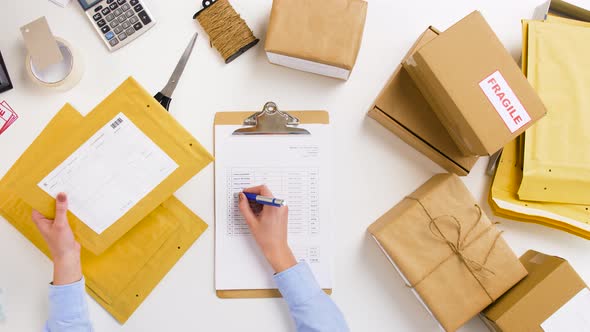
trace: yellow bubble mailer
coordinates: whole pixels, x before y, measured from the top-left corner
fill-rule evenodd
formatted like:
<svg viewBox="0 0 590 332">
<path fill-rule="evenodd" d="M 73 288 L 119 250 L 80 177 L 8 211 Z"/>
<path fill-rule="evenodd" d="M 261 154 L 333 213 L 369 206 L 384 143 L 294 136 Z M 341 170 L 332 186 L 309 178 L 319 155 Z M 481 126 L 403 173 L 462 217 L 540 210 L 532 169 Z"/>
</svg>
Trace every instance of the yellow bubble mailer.
<svg viewBox="0 0 590 332">
<path fill-rule="evenodd" d="M 498 164 L 489 195 L 489 203 L 493 211 L 497 216 L 520 221 L 534 223 L 558 229 L 590 240 L 590 206 L 567 204 L 526 201 L 520 199 L 518 194 L 523 178 L 523 170 L 525 142 L 524 134 L 505 146 Z M 527 75 L 528 29 L 530 21 L 523 21 L 523 72 Z"/>
<path fill-rule="evenodd" d="M 548 14 L 545 20 L 545 22 L 557 23 L 561 23 L 580 26 L 586 27 L 590 27 L 590 22 L 581 21 L 564 17 L 557 16 L 552 14 Z"/>
<path fill-rule="evenodd" d="M 567 204 L 524 201 L 519 199 L 517 192 L 520 186 L 522 178 L 522 161 L 521 136 L 504 147 L 492 184 L 489 197 L 489 202 L 493 212 L 498 216 L 519 221 L 534 223 L 562 230 L 590 240 L 590 206 Z"/>
<path fill-rule="evenodd" d="M 547 116 L 525 132 L 522 182 L 517 194 L 521 200 L 577 204 L 590 204 L 590 46 L 590 27 L 572 20 L 553 18 L 549 22 L 528 21 L 528 48 L 523 56 L 526 60 L 526 71 L 528 79 L 542 99 L 548 110 Z"/>
<path fill-rule="evenodd" d="M 66 138 L 48 148 L 51 153 L 40 153 L 33 162 L 21 165 L 21 172 L 28 175 L 16 178 L 8 185 L 15 194 L 44 215 L 52 216 L 55 200 L 38 186 L 38 183 L 66 159 L 101 128 L 111 121 L 121 112 L 128 118 L 178 165 L 178 168 L 113 224 L 99 235 L 73 214 L 69 213 L 72 228 L 81 245 L 96 256 L 102 253 L 176 192 L 183 185 L 202 169 L 212 162 L 213 158 L 190 133 L 179 124 L 159 103 L 132 78 L 129 78 L 105 99 L 74 128 L 70 129 Z"/>
<path fill-rule="evenodd" d="M 207 224 L 174 197 L 169 196 L 100 254 L 96 255 L 83 246 L 81 254 L 82 267 L 86 282 L 87 292 L 119 322 L 124 324 L 159 282 L 187 250 L 207 228 Z M 49 251 L 44 240 L 31 219 L 32 206 L 14 191 L 10 185 L 28 176 L 27 171 L 48 151 L 55 151 L 58 142 L 63 142 L 76 128 L 84 126 L 89 117 L 84 118 L 69 105 L 65 105 L 50 122 L 44 130 L 13 166 L 0 182 L 0 214 L 40 250 L 50 258 Z M 54 216 L 54 202 L 53 207 L 43 212 L 50 216 Z M 70 216 L 70 223 L 73 227 L 75 222 Z M 75 236 L 80 240 L 79 232 Z M 135 84 L 132 80 L 126 83 Z"/>
</svg>

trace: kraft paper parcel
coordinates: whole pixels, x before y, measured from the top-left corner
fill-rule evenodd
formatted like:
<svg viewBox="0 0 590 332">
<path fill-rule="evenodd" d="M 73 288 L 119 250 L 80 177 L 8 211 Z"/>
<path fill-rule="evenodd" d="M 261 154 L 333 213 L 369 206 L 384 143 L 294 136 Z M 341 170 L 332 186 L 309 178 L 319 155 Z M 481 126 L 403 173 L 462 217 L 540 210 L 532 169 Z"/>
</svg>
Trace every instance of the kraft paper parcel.
<svg viewBox="0 0 590 332">
<path fill-rule="evenodd" d="M 15 179 L 9 185 L 15 194 L 44 215 L 53 216 L 54 199 L 39 187 L 38 183 L 59 165 L 96 132 L 121 112 L 129 119 L 160 148 L 178 164 L 177 169 L 112 225 L 99 235 L 71 212 L 69 216 L 73 231 L 84 248 L 96 255 L 101 254 L 154 210 L 197 173 L 212 162 L 213 158 L 189 132 L 185 129 L 144 89 L 133 78 L 129 78 L 85 117 L 83 122 L 70 131 L 67 140 L 62 140 L 58 149 L 54 146 L 51 154 L 39 154 L 34 162 L 21 166 L 28 176 Z"/>
<path fill-rule="evenodd" d="M 368 3 L 361 0 L 325 0 L 321 1 L 309 0 L 274 0 L 273 2 L 265 45 L 265 52 L 278 54 L 345 69 L 350 72 L 354 67 L 361 44 L 366 16 Z"/>
<path fill-rule="evenodd" d="M 403 277 L 404 281 L 415 293 L 431 314 L 446 331 L 455 331 L 466 322 L 503 294 L 526 275 L 526 271 L 499 232 L 485 214 L 481 211 L 474 198 L 458 176 L 449 174 L 437 174 L 383 215 L 368 228 L 369 233 L 374 237 L 383 251 Z"/>
<path fill-rule="evenodd" d="M 590 28 L 560 21 L 556 23 L 532 21 L 528 22 L 527 77 L 543 100 L 549 111 L 547 116 L 526 132 L 525 141 L 523 178 L 518 194 L 521 200 L 578 204 L 590 204 L 590 138 L 587 133 L 587 125 L 590 121 L 590 115 L 587 111 L 590 106 L 590 100 L 587 92 L 590 88 L 590 49 L 587 42 L 590 37 Z"/>
<path fill-rule="evenodd" d="M 89 294 L 115 318 L 122 324 L 126 321 L 186 251 L 207 228 L 206 224 L 173 196 L 166 200 L 102 254 L 97 257 L 83 247 L 82 252 L 82 266 L 86 281 L 86 288 Z M 43 152 L 55 148 L 55 142 L 60 141 L 64 135 L 85 121 L 80 114 L 67 104 L 55 117 L 0 182 L 0 214 L 47 256 L 50 257 L 47 245 L 31 220 L 32 207 L 10 190 L 7 184 L 21 177 L 30 164 L 34 163 Z"/>
</svg>

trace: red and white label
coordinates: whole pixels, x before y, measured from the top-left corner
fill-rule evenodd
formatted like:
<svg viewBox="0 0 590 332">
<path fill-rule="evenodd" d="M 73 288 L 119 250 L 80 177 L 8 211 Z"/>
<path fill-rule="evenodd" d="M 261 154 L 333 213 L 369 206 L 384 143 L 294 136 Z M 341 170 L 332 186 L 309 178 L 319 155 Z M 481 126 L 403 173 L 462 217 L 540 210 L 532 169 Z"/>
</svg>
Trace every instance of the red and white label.
<svg viewBox="0 0 590 332">
<path fill-rule="evenodd" d="M 482 90 L 496 110 L 511 132 L 512 134 L 531 121 L 531 119 L 528 113 L 510 87 L 500 72 L 497 71 L 492 74 L 480 82 L 479 85 Z"/>
<path fill-rule="evenodd" d="M 0 104 L 0 135 L 18 119 L 18 116 L 6 101 L 2 101 Z"/>
</svg>

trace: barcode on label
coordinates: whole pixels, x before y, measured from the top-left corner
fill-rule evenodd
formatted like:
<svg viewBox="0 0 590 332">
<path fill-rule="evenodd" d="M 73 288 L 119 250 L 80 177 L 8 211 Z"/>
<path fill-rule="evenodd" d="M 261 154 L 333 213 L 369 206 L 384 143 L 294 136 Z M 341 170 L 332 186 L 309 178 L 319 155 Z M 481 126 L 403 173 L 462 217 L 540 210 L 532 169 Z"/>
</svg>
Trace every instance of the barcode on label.
<svg viewBox="0 0 590 332">
<path fill-rule="evenodd" d="M 123 122 L 123 119 L 121 118 L 117 118 L 111 125 L 112 128 L 114 129 Z"/>
</svg>

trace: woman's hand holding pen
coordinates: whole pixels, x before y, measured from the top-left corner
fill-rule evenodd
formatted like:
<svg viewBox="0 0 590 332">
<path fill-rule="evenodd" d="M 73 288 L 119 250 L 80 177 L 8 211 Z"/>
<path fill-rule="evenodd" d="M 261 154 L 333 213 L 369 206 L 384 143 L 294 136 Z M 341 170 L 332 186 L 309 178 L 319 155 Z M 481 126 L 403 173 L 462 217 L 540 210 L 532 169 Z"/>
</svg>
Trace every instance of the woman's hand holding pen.
<svg viewBox="0 0 590 332">
<path fill-rule="evenodd" d="M 247 223 L 252 234 L 266 258 L 276 273 L 281 272 L 297 264 L 297 262 L 287 242 L 288 222 L 288 207 L 274 207 L 265 205 L 258 214 L 253 211 L 248 200 L 244 194 L 240 192 L 239 197 L 239 208 Z M 264 196 L 273 197 L 272 192 L 265 186 L 259 186 L 243 190 L 244 192 L 253 193 Z"/>
</svg>

